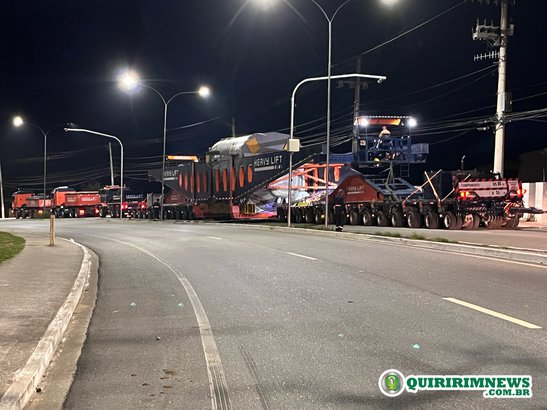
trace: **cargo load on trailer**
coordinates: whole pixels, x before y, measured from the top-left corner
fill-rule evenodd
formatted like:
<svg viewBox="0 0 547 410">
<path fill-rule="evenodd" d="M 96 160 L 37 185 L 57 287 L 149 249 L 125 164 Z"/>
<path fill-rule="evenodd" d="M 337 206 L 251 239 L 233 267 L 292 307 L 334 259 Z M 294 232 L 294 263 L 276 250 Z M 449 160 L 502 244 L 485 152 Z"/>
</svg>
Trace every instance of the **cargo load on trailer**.
<svg viewBox="0 0 547 410">
<path fill-rule="evenodd" d="M 277 196 L 275 191 L 269 188 L 271 182 L 283 177 L 288 171 L 289 153 L 284 149 L 290 136 L 279 133 L 257 133 L 245 136 L 223 139 L 212 146 L 204 161 L 200 161 L 195 157 L 191 160 L 173 160 L 165 170 L 164 178 L 165 184 L 169 190 L 164 202 L 164 218 L 188 219 L 199 218 L 230 219 L 267 219 L 276 217 L 276 205 L 283 199 Z M 315 150 L 307 149 L 295 155 L 295 163 L 300 164 L 319 155 Z M 149 172 L 150 178 L 161 181 L 161 169 Z M 149 210 L 152 204 L 147 203 Z"/>
</svg>

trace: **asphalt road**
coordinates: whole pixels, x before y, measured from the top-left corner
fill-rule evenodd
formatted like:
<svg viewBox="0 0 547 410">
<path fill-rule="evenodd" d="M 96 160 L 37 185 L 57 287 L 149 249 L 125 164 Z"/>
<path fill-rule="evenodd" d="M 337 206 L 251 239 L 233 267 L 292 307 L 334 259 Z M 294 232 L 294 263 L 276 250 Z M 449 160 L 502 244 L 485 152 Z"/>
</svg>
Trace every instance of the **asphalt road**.
<svg viewBox="0 0 547 410">
<path fill-rule="evenodd" d="M 353 241 L 260 230 L 240 226 L 104 220 L 60 220 L 57 234 L 80 241 L 100 256 L 98 301 L 72 389 L 65 405 L 66 409 L 209 408 L 255 409 L 398 408 L 547 408 L 547 267 L 384 244 L 373 241 Z M 483 399 L 481 391 L 404 393 L 395 399 L 382 396 L 377 383 L 380 373 L 393 367 L 404 374 L 447 375 L 533 375 L 533 399 Z M 444 299 L 454 298 L 542 327 L 536 330 Z M 35 231 L 47 229 L 44 221 L 16 221 L 5 225 Z"/>
</svg>

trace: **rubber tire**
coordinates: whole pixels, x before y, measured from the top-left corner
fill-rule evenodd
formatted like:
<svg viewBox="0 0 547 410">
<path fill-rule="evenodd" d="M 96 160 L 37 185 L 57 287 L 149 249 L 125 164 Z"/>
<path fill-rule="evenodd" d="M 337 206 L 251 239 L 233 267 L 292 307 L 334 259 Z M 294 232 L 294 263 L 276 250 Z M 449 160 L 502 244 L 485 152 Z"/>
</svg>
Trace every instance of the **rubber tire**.
<svg viewBox="0 0 547 410">
<path fill-rule="evenodd" d="M 295 208 L 293 208 L 294 220 L 295 223 L 302 223 L 303 219 L 303 215 L 302 214 L 301 209 Z"/>
<path fill-rule="evenodd" d="M 277 220 L 280 222 L 285 222 L 287 218 L 286 217 L 284 208 L 279 207 L 278 209 L 277 207 Z M 184 219 L 184 212 L 181 212 L 183 217 L 182 219 Z"/>
<path fill-rule="evenodd" d="M 333 208 L 332 208 L 329 210 L 328 223 L 330 225 L 334 224 L 335 218 L 335 214 L 333 210 Z"/>
<path fill-rule="evenodd" d="M 424 224 L 426 228 L 431 229 L 438 229 L 439 225 L 439 218 L 438 213 L 432 210 L 428 210 L 425 214 L 424 219 Z"/>
<path fill-rule="evenodd" d="M 516 229 L 518 226 L 520 221 L 520 217 L 516 216 L 514 218 L 510 218 L 504 226 L 504 229 L 513 230 L 511 229 Z"/>
<path fill-rule="evenodd" d="M 350 211 L 349 221 L 350 225 L 359 225 L 360 223 L 360 219 L 359 214 L 357 210 L 354 209 Z"/>
<path fill-rule="evenodd" d="M 371 211 L 368 209 L 366 209 L 362 212 L 361 216 L 362 224 L 365 226 L 372 226 L 374 223 L 374 219 L 373 219 Z"/>
<path fill-rule="evenodd" d="M 457 220 L 456 225 L 455 231 L 456 230 L 461 230 L 463 225 L 463 217 L 460 215 L 456 215 Z"/>
<path fill-rule="evenodd" d="M 394 227 L 403 227 L 405 221 L 404 216 L 402 212 L 398 210 L 393 210 L 390 217 L 391 225 Z"/>
<path fill-rule="evenodd" d="M 323 223 L 324 219 L 324 213 L 322 209 L 320 208 L 316 208 L 315 213 L 315 224 L 319 225 Z"/>
<path fill-rule="evenodd" d="M 480 225 L 481 219 L 478 215 L 474 214 L 472 215 L 473 219 L 473 222 L 471 228 L 473 230 L 478 230 Z"/>
<path fill-rule="evenodd" d="M 458 218 L 455 213 L 451 211 L 447 211 L 443 216 L 442 221 L 442 226 L 446 229 L 450 230 L 454 230 L 458 229 Z"/>
<path fill-rule="evenodd" d="M 421 227 L 422 225 L 422 220 L 421 216 L 417 210 L 411 210 L 407 212 L 406 220 L 407 222 L 407 226 L 410 228 L 417 229 Z"/>
<path fill-rule="evenodd" d="M 305 218 L 305 222 L 308 224 L 314 224 L 315 222 L 315 215 L 314 208 L 310 207 L 308 208 L 306 208 L 304 212 Z"/>
<path fill-rule="evenodd" d="M 385 214 L 381 211 L 380 211 L 376 213 L 376 221 L 378 226 L 381 227 L 385 227 L 389 226 L 389 220 Z"/>
</svg>

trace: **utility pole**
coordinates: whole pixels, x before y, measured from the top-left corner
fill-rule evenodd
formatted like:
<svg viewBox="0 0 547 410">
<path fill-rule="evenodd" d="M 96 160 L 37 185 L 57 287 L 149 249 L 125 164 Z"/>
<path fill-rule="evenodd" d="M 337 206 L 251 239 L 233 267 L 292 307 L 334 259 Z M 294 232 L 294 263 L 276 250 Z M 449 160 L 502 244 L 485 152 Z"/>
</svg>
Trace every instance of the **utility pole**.
<svg viewBox="0 0 547 410">
<path fill-rule="evenodd" d="M 113 165 L 112 150 L 112 146 L 110 142 L 109 144 L 109 152 L 110 164 L 111 182 L 111 186 L 115 185 L 114 184 L 114 174 Z"/>
<path fill-rule="evenodd" d="M 504 152 L 505 124 L 506 70 L 507 36 L 508 20 L 508 0 L 501 0 L 500 42 L 499 55 L 498 80 L 496 117 L 495 140 L 494 163 L 493 172 L 499 172 L 503 177 L 504 169 Z"/>
<path fill-rule="evenodd" d="M 358 120 L 360 112 L 360 100 L 361 82 L 361 78 L 358 76 L 355 80 L 355 86 L 354 109 L 353 123 L 354 125 L 354 136 L 352 146 L 352 152 L 357 160 L 357 155 L 359 148 L 358 141 L 359 133 L 359 129 Z M 356 64 L 356 73 L 361 73 L 361 57 L 358 57 Z"/>
<path fill-rule="evenodd" d="M 496 0 L 492 2 L 497 5 L 499 1 L 501 6 L 500 25 L 498 26 L 477 23 L 473 35 L 473 40 L 486 41 L 491 49 L 498 49 L 474 57 L 474 61 L 498 57 L 498 76 L 497 99 L 495 126 L 495 143 L 493 172 L 498 172 L 502 177 L 504 172 L 504 151 L 505 129 L 505 114 L 511 102 L 507 101 L 506 82 L 506 74 L 507 52 L 508 37 L 513 35 L 514 27 L 508 24 L 508 16 L 509 0 Z M 490 0 L 485 0 L 488 5 Z M 484 0 L 478 0 L 481 4 Z"/>
<path fill-rule="evenodd" d="M 5 211 L 4 200 L 3 183 L 2 174 L 1 161 L 0 163 L 0 199 L 1 215 L 1 219 L 5 219 Z"/>
</svg>

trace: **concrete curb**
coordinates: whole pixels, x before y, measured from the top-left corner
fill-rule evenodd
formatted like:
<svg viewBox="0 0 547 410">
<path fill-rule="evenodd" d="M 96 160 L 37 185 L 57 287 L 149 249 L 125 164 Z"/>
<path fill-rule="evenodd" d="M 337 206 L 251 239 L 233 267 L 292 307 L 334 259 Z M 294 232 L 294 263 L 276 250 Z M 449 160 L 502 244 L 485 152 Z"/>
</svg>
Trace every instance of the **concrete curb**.
<svg viewBox="0 0 547 410">
<path fill-rule="evenodd" d="M 77 305 L 85 288 L 88 284 L 91 268 L 91 257 L 87 248 L 78 243 L 71 241 L 77 245 L 83 250 L 84 254 L 79 273 L 69 294 L 26 363 L 23 367 L 15 376 L 14 380 L 0 400 L 0 410 L 19 410 L 24 408 L 33 394 L 48 366 L 63 337 Z"/>
<path fill-rule="evenodd" d="M 398 244 L 426 249 L 431 249 L 496 258 L 547 266 L 547 255 L 545 254 L 526 251 L 501 249 L 465 244 L 448 243 L 423 240 L 416 240 L 404 238 L 397 238 L 377 235 L 361 234 L 346 232 L 325 231 L 312 229 L 257 225 L 237 225 L 242 228 L 266 230 L 295 233 L 293 234 L 307 235 L 312 234 L 320 236 L 362 241 L 366 240 Z"/>
</svg>

